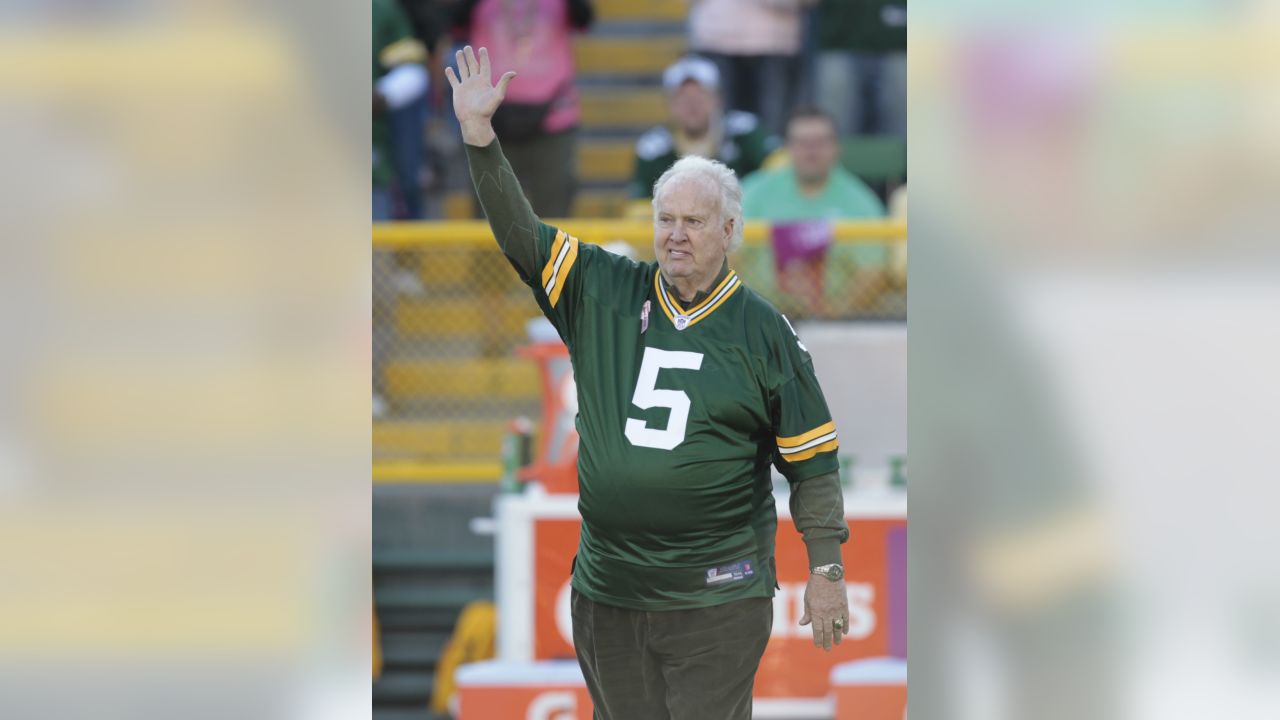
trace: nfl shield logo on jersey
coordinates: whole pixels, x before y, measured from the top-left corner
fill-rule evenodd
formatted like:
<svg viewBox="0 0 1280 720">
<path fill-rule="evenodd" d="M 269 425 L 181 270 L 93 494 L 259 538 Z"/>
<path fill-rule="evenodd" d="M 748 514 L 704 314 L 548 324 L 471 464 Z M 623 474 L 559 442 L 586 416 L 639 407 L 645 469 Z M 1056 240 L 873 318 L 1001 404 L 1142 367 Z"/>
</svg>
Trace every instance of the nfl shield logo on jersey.
<svg viewBox="0 0 1280 720">
<path fill-rule="evenodd" d="M 689 321 L 689 317 L 682 315 L 678 315 L 675 319 L 675 326 L 677 330 L 681 331 L 685 329 L 688 325 Z"/>
</svg>

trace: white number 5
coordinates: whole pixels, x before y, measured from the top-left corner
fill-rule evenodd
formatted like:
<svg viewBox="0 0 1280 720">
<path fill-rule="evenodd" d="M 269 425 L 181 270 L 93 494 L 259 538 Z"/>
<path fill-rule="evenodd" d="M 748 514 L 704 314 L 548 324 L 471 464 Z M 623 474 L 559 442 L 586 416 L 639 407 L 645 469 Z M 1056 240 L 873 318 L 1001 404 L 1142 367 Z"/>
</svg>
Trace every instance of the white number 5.
<svg viewBox="0 0 1280 720">
<path fill-rule="evenodd" d="M 641 420 L 629 417 L 625 426 L 625 435 L 633 445 L 658 449 L 671 450 L 678 446 L 685 438 L 690 402 L 688 395 L 681 390 L 662 390 L 655 387 L 660 369 L 678 369 L 699 370 L 703 357 L 701 353 L 677 351 L 669 351 L 646 347 L 632 402 L 641 409 L 665 407 L 670 409 L 670 416 L 666 428 L 650 428 Z"/>
</svg>

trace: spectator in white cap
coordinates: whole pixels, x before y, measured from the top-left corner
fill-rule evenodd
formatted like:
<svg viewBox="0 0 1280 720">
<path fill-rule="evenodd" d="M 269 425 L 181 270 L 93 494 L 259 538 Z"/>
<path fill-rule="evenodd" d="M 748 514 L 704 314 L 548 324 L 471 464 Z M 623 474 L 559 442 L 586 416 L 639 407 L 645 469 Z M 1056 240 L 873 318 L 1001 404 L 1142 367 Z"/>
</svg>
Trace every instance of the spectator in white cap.
<svg viewBox="0 0 1280 720">
<path fill-rule="evenodd" d="M 720 92 L 720 74 L 716 65 L 708 59 L 697 56 L 686 56 L 664 70 L 663 83 L 668 105 L 668 123 L 645 132 L 637 141 L 634 173 L 629 190 L 633 198 L 651 198 L 656 180 L 679 158 L 692 155 L 720 161 L 736 172 L 740 178 L 759 168 L 776 143 L 770 140 L 754 114 L 736 111 L 724 112 Z"/>
</svg>

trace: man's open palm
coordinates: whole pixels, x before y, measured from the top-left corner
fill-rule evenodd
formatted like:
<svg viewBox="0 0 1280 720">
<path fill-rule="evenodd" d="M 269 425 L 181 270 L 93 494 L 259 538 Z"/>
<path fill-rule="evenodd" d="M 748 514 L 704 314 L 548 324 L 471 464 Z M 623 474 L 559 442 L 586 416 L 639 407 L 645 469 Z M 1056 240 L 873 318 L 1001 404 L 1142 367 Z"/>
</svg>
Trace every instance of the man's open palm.
<svg viewBox="0 0 1280 720">
<path fill-rule="evenodd" d="M 503 74 L 496 86 L 492 84 L 490 62 L 486 48 L 480 47 L 478 57 L 469 44 L 463 50 L 456 53 L 457 75 L 451 66 L 444 71 L 453 90 L 453 104 L 455 113 L 460 123 L 465 126 L 469 123 L 488 121 L 502 102 L 508 85 L 516 73 L 511 70 Z"/>
</svg>

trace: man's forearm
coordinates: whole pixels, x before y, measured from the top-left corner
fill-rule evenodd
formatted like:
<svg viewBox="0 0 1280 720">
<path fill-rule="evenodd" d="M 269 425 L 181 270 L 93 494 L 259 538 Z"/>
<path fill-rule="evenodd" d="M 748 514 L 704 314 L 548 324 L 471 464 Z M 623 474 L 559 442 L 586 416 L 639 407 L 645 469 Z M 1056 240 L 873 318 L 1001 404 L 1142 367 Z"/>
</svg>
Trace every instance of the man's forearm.
<svg viewBox="0 0 1280 720">
<path fill-rule="evenodd" d="M 501 151 L 501 145 L 486 122 L 487 134 L 478 128 L 463 129 L 464 145 L 473 182 L 482 207 L 500 248 L 525 281 L 535 276 L 537 268 L 536 237 L 538 221 L 509 163 Z"/>
<path fill-rule="evenodd" d="M 811 567 L 842 562 L 840 545 L 848 539 L 849 531 L 844 517 L 843 494 L 837 471 L 801 481 L 792 485 L 790 501 L 791 515 L 798 531 L 802 533 Z"/>
</svg>

